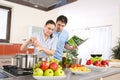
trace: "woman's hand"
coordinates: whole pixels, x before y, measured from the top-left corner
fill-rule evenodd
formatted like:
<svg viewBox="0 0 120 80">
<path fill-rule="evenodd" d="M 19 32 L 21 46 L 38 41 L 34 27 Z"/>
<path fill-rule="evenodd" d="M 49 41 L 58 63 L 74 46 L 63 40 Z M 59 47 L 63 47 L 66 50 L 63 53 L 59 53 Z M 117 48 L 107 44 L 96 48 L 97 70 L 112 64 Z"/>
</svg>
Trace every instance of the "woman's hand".
<svg viewBox="0 0 120 80">
<path fill-rule="evenodd" d="M 33 46 L 37 47 L 38 52 L 39 51 L 42 51 L 42 47 L 40 43 L 38 42 L 37 38 L 33 37 L 30 38 L 30 44 L 31 42 Z"/>
<path fill-rule="evenodd" d="M 40 44 L 37 39 L 36 37 L 31 37 L 29 40 L 29 44 L 30 42 L 33 46 L 38 47 Z"/>
</svg>

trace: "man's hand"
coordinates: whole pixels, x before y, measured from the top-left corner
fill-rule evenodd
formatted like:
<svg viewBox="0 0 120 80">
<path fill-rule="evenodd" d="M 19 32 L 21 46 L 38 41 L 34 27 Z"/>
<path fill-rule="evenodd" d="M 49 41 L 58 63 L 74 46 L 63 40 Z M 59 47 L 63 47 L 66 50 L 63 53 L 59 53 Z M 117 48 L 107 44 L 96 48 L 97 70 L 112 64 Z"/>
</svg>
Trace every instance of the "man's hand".
<svg viewBox="0 0 120 80">
<path fill-rule="evenodd" d="M 69 50 L 74 50 L 78 49 L 78 46 L 70 46 L 69 44 L 65 44 L 65 48 Z"/>
<path fill-rule="evenodd" d="M 75 50 L 79 48 L 76 46 L 71 46 L 71 50 Z"/>
</svg>

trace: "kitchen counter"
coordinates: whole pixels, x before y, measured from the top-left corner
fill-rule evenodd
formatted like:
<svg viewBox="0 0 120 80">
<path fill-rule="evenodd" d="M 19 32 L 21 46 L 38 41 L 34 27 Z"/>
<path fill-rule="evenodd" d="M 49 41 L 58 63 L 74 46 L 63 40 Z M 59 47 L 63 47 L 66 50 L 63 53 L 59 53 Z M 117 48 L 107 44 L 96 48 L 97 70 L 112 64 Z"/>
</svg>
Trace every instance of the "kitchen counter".
<svg viewBox="0 0 120 80">
<path fill-rule="evenodd" d="M 120 68 L 109 68 L 108 70 L 104 71 L 98 71 L 100 72 L 96 71 L 92 71 L 91 73 L 83 75 L 76 75 L 74 74 L 75 75 L 72 74 L 71 73 L 67 79 L 68 80 L 97 80 L 95 79 L 106 77 L 111 75 L 120 73 Z"/>
<path fill-rule="evenodd" d="M 73 74 L 68 70 L 65 71 L 67 76 L 66 77 L 64 80 L 95 80 L 99 78 L 104 77 L 102 78 L 115 74 L 120 74 L 120 68 L 109 68 L 109 69 L 103 72 L 102 71 L 98 72 L 97 71 L 93 71 L 90 73 L 82 75 L 78 74 Z M 0 80 L 36 80 L 31 76 L 33 75 L 27 75 L 29 76 L 25 76 L 13 77 L 9 78 L 1 79 Z M 63 80 L 63 79 L 62 78 L 62 80 Z"/>
</svg>

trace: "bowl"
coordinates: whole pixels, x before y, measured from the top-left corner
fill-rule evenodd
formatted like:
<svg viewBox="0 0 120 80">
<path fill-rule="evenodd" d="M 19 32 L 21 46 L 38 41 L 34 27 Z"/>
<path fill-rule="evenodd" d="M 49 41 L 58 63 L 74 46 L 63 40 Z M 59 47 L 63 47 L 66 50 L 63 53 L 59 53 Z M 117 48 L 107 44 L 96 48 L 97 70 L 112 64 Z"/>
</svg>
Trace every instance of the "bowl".
<svg viewBox="0 0 120 80">
<path fill-rule="evenodd" d="M 39 80 L 62 80 L 66 78 L 66 76 L 33 76 L 34 79 Z"/>
<path fill-rule="evenodd" d="M 102 67 L 98 66 L 91 65 L 87 65 L 85 66 L 89 68 L 93 71 L 105 71 L 109 69 L 111 67 L 109 66 Z"/>
</svg>

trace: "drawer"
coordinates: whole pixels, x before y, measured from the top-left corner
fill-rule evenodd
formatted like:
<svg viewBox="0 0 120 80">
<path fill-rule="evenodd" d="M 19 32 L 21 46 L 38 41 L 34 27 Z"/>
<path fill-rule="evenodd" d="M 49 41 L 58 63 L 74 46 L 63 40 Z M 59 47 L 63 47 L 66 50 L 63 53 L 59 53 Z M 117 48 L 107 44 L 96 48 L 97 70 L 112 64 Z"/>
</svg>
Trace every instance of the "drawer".
<svg viewBox="0 0 120 80">
<path fill-rule="evenodd" d="M 15 65 L 16 64 L 16 60 L 11 58 L 7 59 L 8 58 L 4 58 L 0 59 L 0 66 L 7 65 Z"/>
</svg>

